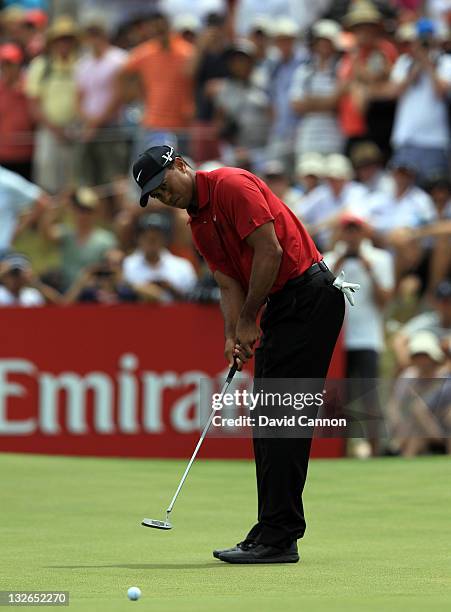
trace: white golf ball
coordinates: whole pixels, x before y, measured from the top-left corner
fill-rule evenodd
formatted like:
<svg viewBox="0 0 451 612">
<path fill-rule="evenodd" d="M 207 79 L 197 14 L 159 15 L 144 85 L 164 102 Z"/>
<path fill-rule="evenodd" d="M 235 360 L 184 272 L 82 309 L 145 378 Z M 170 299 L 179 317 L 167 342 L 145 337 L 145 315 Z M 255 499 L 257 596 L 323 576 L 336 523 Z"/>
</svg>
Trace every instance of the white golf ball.
<svg viewBox="0 0 451 612">
<path fill-rule="evenodd" d="M 133 601 L 134 601 L 138 600 L 141 596 L 141 590 L 137 587 L 130 587 L 127 592 L 128 598 Z"/>
</svg>

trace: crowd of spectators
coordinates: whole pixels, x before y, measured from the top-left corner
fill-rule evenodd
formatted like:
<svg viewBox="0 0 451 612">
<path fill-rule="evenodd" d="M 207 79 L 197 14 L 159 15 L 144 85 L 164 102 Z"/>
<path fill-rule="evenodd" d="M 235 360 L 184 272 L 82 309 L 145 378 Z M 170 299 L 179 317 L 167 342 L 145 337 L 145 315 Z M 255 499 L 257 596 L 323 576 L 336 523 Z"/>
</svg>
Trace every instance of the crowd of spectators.
<svg viewBox="0 0 451 612">
<path fill-rule="evenodd" d="M 446 0 L 272 0 L 264 3 L 253 0 L 174 0 L 128 3 L 130 11 L 118 10 L 126 3 L 78 2 L 70 14 L 45 12 L 45 4 L 4 0 L 0 16 L 0 306 L 50 304 L 143 302 L 157 304 L 179 301 L 217 302 L 218 289 L 193 247 L 184 211 L 167 211 L 154 201 L 146 211 L 140 209 L 130 175 L 130 162 L 149 145 L 170 144 L 199 171 L 211 171 L 223 165 L 238 166 L 259 174 L 311 231 L 330 268 L 361 284 L 355 308 L 348 310 L 344 339 L 348 378 L 377 378 L 382 371 L 400 376 L 389 407 L 395 432 L 394 452 L 413 454 L 424 451 L 424 439 L 435 442 L 451 434 L 451 412 L 430 408 L 438 393 L 434 386 L 425 395 L 431 399 L 411 410 L 409 430 L 399 426 L 409 391 L 405 379 L 451 378 L 451 184 L 450 175 L 451 69 L 451 4 Z M 369 435 L 370 452 L 379 452 L 374 436 Z"/>
</svg>

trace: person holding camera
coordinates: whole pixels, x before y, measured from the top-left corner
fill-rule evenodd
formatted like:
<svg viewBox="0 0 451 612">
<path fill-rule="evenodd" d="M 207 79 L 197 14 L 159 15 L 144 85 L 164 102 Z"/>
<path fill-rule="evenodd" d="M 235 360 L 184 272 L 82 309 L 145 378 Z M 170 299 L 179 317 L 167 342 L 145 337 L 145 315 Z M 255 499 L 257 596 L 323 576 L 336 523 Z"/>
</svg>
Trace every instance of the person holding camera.
<svg viewBox="0 0 451 612">
<path fill-rule="evenodd" d="M 360 286 L 359 300 L 355 308 L 346 310 L 344 329 L 344 345 L 346 353 L 346 379 L 357 379 L 354 384 L 350 383 L 349 390 L 353 398 L 364 396 L 365 402 L 364 410 L 368 417 L 378 415 L 380 411 L 374 384 L 379 375 L 379 358 L 384 348 L 383 310 L 385 306 L 391 298 L 394 290 L 394 262 L 390 251 L 374 247 L 368 237 L 371 229 L 362 218 L 346 211 L 339 219 L 339 241 L 335 244 L 334 249 L 324 255 L 324 260 L 335 275 L 342 269 L 347 277 L 352 277 Z M 378 454 L 378 418 L 367 418 L 366 435 L 369 441 L 368 454 Z M 357 454 L 357 444 L 355 448 Z"/>
<path fill-rule="evenodd" d="M 449 170 L 449 145 L 450 139 L 449 108 L 451 89 L 451 56 L 440 52 L 437 42 L 434 22 L 422 18 L 416 25 L 413 39 L 407 47 L 406 52 L 399 57 L 392 70 L 390 87 L 391 93 L 398 101 L 392 135 L 392 144 L 396 153 L 409 156 L 411 163 L 417 166 L 420 172 L 419 180 L 426 181 L 440 175 L 447 175 Z"/>
<path fill-rule="evenodd" d="M 0 263 L 0 307 L 9 306 L 22 306 L 26 307 L 43 306 L 46 302 L 52 304 L 56 304 L 60 303 L 61 296 L 55 290 L 41 282 L 33 273 L 30 262 L 27 257 L 19 253 L 8 253 Z"/>
</svg>

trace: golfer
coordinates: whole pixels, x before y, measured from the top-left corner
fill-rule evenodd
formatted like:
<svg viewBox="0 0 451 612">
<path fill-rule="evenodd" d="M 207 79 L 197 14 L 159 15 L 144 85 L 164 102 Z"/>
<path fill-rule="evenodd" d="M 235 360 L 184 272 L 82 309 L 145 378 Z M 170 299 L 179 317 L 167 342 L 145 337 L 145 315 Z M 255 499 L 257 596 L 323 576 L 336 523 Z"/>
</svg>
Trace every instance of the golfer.
<svg viewBox="0 0 451 612">
<path fill-rule="evenodd" d="M 240 367 L 255 355 L 255 378 L 282 378 L 325 379 L 344 316 L 344 293 L 352 303 L 352 294 L 359 286 L 343 282 L 342 276 L 336 279 L 323 262 L 322 257 L 303 225 L 284 203 L 275 196 L 263 181 L 249 172 L 238 168 L 223 168 L 210 172 L 195 172 L 170 146 L 156 146 L 145 151 L 134 164 L 133 175 L 142 190 L 140 205 L 146 206 L 150 196 L 168 206 L 187 210 L 194 242 L 209 266 L 219 286 L 225 327 L 225 354 L 230 366 L 235 358 Z M 258 438 L 254 438 L 258 499 L 258 521 L 242 542 L 229 549 L 213 551 L 214 556 L 228 563 L 281 563 L 298 561 L 297 540 L 303 537 L 306 526 L 302 502 L 302 493 L 306 479 L 311 442 L 311 438 Z M 257 317 L 266 304 L 259 328 Z"/>
</svg>

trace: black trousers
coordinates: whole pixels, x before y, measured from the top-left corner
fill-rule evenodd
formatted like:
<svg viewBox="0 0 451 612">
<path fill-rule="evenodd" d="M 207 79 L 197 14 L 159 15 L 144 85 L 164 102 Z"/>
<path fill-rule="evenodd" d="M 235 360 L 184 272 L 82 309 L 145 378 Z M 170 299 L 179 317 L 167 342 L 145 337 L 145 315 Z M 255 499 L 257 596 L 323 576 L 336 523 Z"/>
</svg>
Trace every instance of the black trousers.
<svg viewBox="0 0 451 612">
<path fill-rule="evenodd" d="M 286 287 L 270 298 L 261 320 L 262 338 L 255 357 L 255 378 L 298 378 L 325 379 L 334 349 L 344 319 L 344 295 L 331 284 L 335 277 L 329 271 L 319 271 L 313 277 L 298 285 Z M 262 438 L 254 436 L 254 451 L 256 467 L 258 502 L 258 521 L 245 539 L 272 546 L 285 546 L 302 537 L 306 528 L 302 499 L 302 494 L 306 478 L 312 438 Z"/>
</svg>

